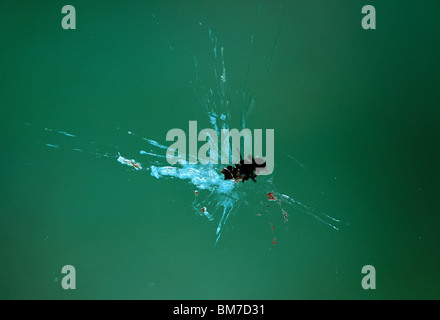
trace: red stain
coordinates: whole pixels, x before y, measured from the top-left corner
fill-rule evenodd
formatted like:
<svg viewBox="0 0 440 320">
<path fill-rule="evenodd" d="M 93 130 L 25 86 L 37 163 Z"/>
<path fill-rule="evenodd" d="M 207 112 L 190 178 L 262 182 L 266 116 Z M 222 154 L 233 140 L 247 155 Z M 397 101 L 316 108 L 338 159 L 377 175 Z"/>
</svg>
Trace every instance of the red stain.
<svg viewBox="0 0 440 320">
<path fill-rule="evenodd" d="M 270 201 L 274 201 L 278 200 L 276 198 L 276 194 L 275 196 L 274 192 L 270 192 L 265 195 L 268 196 L 268 200 Z"/>
<path fill-rule="evenodd" d="M 282 210 L 285 223 L 287 223 L 288 222 L 287 213 L 284 209 L 280 209 Z"/>
<path fill-rule="evenodd" d="M 277 244 L 276 243 L 276 237 L 274 237 L 273 241 L 273 245 Z"/>
</svg>

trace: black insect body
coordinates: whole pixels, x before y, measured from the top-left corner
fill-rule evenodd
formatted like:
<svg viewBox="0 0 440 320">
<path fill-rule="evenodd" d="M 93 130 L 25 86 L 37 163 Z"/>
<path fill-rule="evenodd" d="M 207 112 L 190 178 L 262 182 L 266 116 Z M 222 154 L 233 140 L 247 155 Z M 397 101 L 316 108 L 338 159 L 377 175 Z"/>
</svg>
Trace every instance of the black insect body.
<svg viewBox="0 0 440 320">
<path fill-rule="evenodd" d="M 255 159 L 253 157 L 251 163 L 245 163 L 240 154 L 240 162 L 234 166 L 234 167 L 230 165 L 225 168 L 223 168 L 221 172 L 224 174 L 226 180 L 234 179 L 237 182 L 241 181 L 244 183 L 246 180 L 251 179 L 255 182 L 257 177 L 256 170 L 258 168 L 266 168 L 266 162 L 260 164 L 256 163 Z"/>
</svg>

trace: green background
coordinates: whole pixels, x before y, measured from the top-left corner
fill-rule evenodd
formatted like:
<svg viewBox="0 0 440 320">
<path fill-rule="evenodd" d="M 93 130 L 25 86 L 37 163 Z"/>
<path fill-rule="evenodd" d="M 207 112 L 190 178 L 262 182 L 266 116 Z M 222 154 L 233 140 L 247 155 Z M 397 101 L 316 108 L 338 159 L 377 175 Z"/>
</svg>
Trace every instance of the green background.
<svg viewBox="0 0 440 320">
<path fill-rule="evenodd" d="M 0 299 L 15 299 L 377 299 L 440 298 L 439 135 L 439 1 L 125 1 L 8 1 L 0 2 L 1 199 L 0 204 Z M 249 67 L 247 87 L 257 103 L 246 124 L 250 128 L 274 128 L 276 148 L 296 157 L 304 167 L 277 151 L 273 180 L 277 187 L 312 207 L 343 221 L 338 232 L 306 215 L 289 212 L 291 219 L 278 235 L 275 247 L 269 225 L 244 206 L 230 218 L 218 246 L 214 245 L 217 224 L 197 215 L 192 208 L 194 187 L 186 181 L 155 179 L 146 172 L 136 172 L 116 162 L 117 152 L 144 162 L 138 151 L 146 148 L 143 141 L 127 135 L 127 130 L 164 143 L 166 132 L 172 128 L 187 130 L 188 120 L 198 120 L 200 129 L 208 126 L 205 112 L 196 95 L 209 89 L 215 63 L 208 27 L 224 48 L 231 112 L 240 112 L 242 90 Z M 376 6 L 377 30 L 361 29 L 361 8 L 367 4 Z M 69 264 L 76 267 L 77 290 L 61 289 L 61 267 Z M 77 30 L 61 29 L 61 7 L 66 4 L 75 5 Z M 376 267 L 376 290 L 361 289 L 361 267 L 370 264 Z M 44 129 L 70 132 L 75 138 Z M 239 117 L 232 122 L 231 127 L 239 127 Z M 198 62 L 197 84 L 194 57 Z M 114 157 L 98 157 L 106 152 Z M 54 149 L 44 144 L 60 145 Z"/>
</svg>

